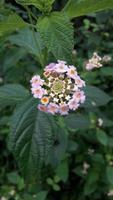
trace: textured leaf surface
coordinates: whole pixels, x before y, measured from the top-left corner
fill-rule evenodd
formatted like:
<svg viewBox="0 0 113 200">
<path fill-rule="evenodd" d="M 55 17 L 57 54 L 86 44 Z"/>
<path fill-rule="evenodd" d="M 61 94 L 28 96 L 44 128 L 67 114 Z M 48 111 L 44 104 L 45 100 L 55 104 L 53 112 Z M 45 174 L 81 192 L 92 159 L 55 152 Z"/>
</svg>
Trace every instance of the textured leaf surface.
<svg viewBox="0 0 113 200">
<path fill-rule="evenodd" d="M 44 11 L 42 10 L 46 8 L 44 7 L 49 8 L 55 0 L 16 0 L 17 3 L 27 6 L 25 5 L 33 5 L 39 9 L 39 10 Z"/>
<path fill-rule="evenodd" d="M 1 37 L 4 33 L 5 34 L 9 32 L 12 32 L 25 27 L 29 25 L 24 21 L 23 20 L 21 17 L 15 14 L 11 14 L 13 15 L 10 15 L 7 17 L 8 18 L 2 21 L 0 21 L 0 35 Z"/>
<path fill-rule="evenodd" d="M 100 89 L 96 87 L 92 86 L 88 86 L 84 89 L 86 96 L 86 100 L 84 104 L 82 105 L 86 107 L 99 106 L 105 105 L 111 100 L 113 99 L 110 97 L 110 96 Z"/>
<path fill-rule="evenodd" d="M 34 178 L 38 172 L 38 170 L 42 165 L 45 161 L 52 144 L 53 144 L 53 134 L 50 115 L 49 116 L 42 112 L 38 111 L 37 106 L 37 101 L 31 99 L 28 101 L 14 113 L 12 120 L 11 130 L 11 134 L 9 140 L 9 148 L 14 154 L 19 164 L 21 170 L 25 178 Z"/>
<path fill-rule="evenodd" d="M 69 21 L 68 17 L 66 15 L 59 13 L 55 12 L 50 15 L 51 16 L 47 16 L 43 18 L 42 18 L 38 21 L 37 26 L 38 29 L 49 52 L 52 52 L 56 59 L 63 59 L 69 61 L 71 58 L 73 48 L 74 44 L 73 39 L 73 29 L 72 25 Z"/>
<path fill-rule="evenodd" d="M 68 128 L 75 129 L 85 129 L 89 128 L 91 123 L 88 117 L 86 116 L 85 116 L 78 114 L 71 114 L 69 115 L 65 118 L 65 121 Z"/>
<path fill-rule="evenodd" d="M 64 10 L 69 17 L 71 18 L 79 16 L 86 15 L 90 13 L 99 11 L 107 9 L 112 9 L 113 7 L 113 0 L 108 0 L 110 1 L 106 0 L 69 0 L 64 9 Z"/>
<path fill-rule="evenodd" d="M 28 52 L 33 54 L 37 56 L 42 53 L 41 52 L 41 51 L 43 47 L 42 44 L 43 44 L 41 40 L 40 36 L 38 32 L 34 33 L 33 32 L 32 30 L 28 29 L 23 29 L 25 30 L 21 30 L 18 34 L 13 35 L 9 37 L 9 41 L 14 44 L 25 48 Z M 34 35 L 35 33 L 35 37 Z"/>
<path fill-rule="evenodd" d="M 25 99 L 29 97 L 29 92 L 22 86 L 18 84 L 6 84 L 8 85 L 1 86 L 0 89 L 0 107 L 4 107 L 8 105 L 16 105 L 14 104 L 19 103 L 21 102 Z"/>
</svg>

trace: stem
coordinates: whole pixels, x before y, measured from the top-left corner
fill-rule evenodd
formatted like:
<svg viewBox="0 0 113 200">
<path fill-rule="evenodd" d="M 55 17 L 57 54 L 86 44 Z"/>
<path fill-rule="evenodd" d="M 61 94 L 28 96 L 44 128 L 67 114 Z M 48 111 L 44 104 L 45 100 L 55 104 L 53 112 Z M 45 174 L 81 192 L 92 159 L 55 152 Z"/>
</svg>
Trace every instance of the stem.
<svg viewBox="0 0 113 200">
<path fill-rule="evenodd" d="M 44 66 L 43 57 L 40 51 L 40 47 L 39 47 L 35 33 L 34 27 L 35 29 L 36 27 L 33 23 L 32 16 L 31 18 L 31 13 L 28 7 L 26 5 L 25 9 L 26 8 L 28 15 L 31 27 L 33 34 L 34 39 L 36 43 L 37 47 L 39 50 L 39 56 L 37 56 L 42 67 Z"/>
</svg>

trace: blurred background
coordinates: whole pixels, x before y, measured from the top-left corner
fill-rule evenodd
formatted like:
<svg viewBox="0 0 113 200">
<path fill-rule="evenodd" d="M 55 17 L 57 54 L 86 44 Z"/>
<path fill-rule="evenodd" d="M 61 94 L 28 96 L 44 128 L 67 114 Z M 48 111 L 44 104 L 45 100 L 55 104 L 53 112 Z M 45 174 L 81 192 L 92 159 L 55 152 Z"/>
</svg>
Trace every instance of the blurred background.
<svg viewBox="0 0 113 200">
<path fill-rule="evenodd" d="M 108 165 L 112 170 L 113 162 L 113 104 L 111 101 L 108 105 L 103 106 L 99 109 L 95 108 L 95 113 L 91 110 L 89 110 L 91 116 L 93 127 L 92 129 L 85 128 L 81 130 L 77 129 L 77 131 L 70 130 L 70 136 L 68 148 L 64 154 L 65 159 L 60 160 L 59 155 L 56 155 L 56 166 L 51 169 L 45 169 L 44 177 L 42 177 L 41 184 L 37 185 L 34 187 L 30 186 L 29 191 L 20 173 L 16 163 L 12 155 L 9 151 L 7 146 L 8 138 L 10 131 L 9 125 L 12 112 L 14 108 L 13 106 L 8 106 L 4 108 L 4 104 L 0 104 L 0 151 L 1 149 L 0 158 L 0 199 L 3 200 L 61 200 L 102 200 L 113 199 L 113 170 L 108 175 L 107 170 Z M 113 35 L 113 11 L 109 11 L 100 12 L 95 14 L 91 14 L 87 16 L 79 17 L 72 21 L 74 26 L 75 44 L 75 50 L 72 52 L 74 61 L 86 82 L 88 84 L 96 86 L 103 90 L 112 97 L 113 93 Z M 29 81 L 32 75 L 36 73 L 40 73 L 40 68 L 37 68 L 37 59 L 26 51 L 28 50 L 11 43 L 9 38 L 12 34 L 8 34 L 0 38 L 0 84 L 1 86 L 8 83 L 19 83 L 30 89 Z M 0 20 L 6 17 L 11 10 L 19 14 L 25 21 L 29 21 L 26 11 L 22 6 L 16 4 L 14 0 L 9 0 L 3 1 L 0 2 L 1 6 L 0 11 Z M 88 72 L 85 69 L 85 62 L 92 56 L 93 52 L 98 52 L 99 56 L 104 57 L 104 65 L 101 69 Z M 54 4 L 54 10 L 61 10 L 67 1 L 65 0 L 57 0 Z M 104 134 L 103 138 L 98 142 L 95 136 L 95 133 L 98 126 L 101 127 Z M 33 6 L 31 8 L 35 16 L 41 15 Z M 109 135 L 109 142 L 106 147 L 106 135 Z M 64 153 L 61 147 L 60 151 L 60 155 Z M 65 138 L 61 137 L 61 141 L 65 142 Z M 102 120 L 103 116 L 105 118 L 104 125 Z"/>
</svg>

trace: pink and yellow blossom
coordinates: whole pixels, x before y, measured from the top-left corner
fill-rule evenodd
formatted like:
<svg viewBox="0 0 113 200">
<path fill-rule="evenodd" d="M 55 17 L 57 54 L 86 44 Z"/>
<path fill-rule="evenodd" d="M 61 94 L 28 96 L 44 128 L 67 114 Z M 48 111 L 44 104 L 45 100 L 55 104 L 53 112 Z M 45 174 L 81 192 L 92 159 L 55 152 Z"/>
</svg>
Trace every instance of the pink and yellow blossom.
<svg viewBox="0 0 113 200">
<path fill-rule="evenodd" d="M 62 115 L 66 115 L 72 110 L 77 110 L 81 103 L 84 103 L 85 99 L 85 95 L 82 88 L 85 86 L 85 82 L 81 79 L 77 72 L 76 68 L 74 66 L 70 66 L 64 61 L 60 61 L 59 59 L 58 63 L 51 63 L 47 66 L 45 67 L 43 75 L 44 75 L 44 80 L 43 80 L 37 75 L 32 78 L 30 82 L 31 82 L 31 90 L 34 97 L 40 99 L 40 103 L 38 107 L 38 109 L 44 112 L 49 113 L 53 115 L 58 114 Z"/>
</svg>

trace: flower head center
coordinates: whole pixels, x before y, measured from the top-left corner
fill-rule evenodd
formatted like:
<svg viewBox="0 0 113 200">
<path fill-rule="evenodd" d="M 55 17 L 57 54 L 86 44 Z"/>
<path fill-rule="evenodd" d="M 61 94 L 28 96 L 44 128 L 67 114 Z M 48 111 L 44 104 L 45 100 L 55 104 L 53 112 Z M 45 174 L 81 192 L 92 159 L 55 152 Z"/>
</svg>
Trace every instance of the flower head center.
<svg viewBox="0 0 113 200">
<path fill-rule="evenodd" d="M 65 85 L 64 81 L 60 80 L 56 80 L 53 82 L 52 91 L 56 94 L 62 93 L 62 91 L 65 87 Z"/>
</svg>

